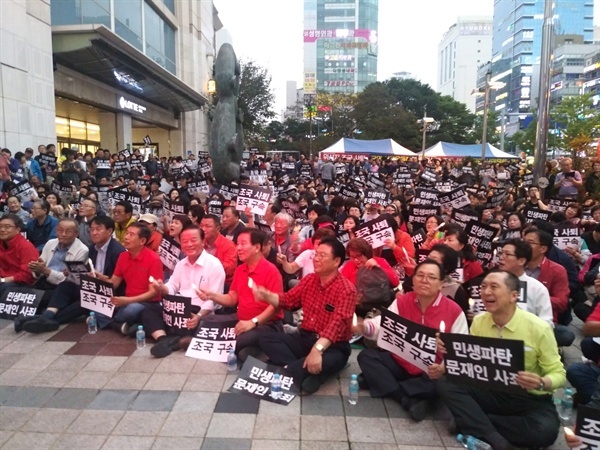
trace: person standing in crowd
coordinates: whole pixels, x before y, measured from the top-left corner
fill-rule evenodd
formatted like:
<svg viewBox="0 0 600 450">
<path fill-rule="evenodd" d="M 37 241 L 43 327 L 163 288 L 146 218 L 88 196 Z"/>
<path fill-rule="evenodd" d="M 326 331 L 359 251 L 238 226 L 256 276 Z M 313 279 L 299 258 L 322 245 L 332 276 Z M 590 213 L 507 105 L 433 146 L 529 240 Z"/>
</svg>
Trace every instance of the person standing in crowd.
<svg viewBox="0 0 600 450">
<path fill-rule="evenodd" d="M 554 187 L 558 189 L 558 198 L 577 198 L 580 189 L 583 185 L 582 177 L 579 171 L 573 170 L 571 158 L 563 158 L 560 162 L 561 172 L 558 173 L 555 178 Z"/>
</svg>

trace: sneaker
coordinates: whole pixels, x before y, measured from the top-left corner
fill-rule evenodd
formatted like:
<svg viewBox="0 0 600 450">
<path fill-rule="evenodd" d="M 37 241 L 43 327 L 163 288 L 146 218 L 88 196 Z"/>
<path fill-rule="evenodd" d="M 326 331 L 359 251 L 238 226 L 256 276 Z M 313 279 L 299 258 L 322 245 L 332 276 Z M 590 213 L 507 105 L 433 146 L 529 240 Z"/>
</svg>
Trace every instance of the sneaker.
<svg viewBox="0 0 600 450">
<path fill-rule="evenodd" d="M 359 389 L 364 390 L 369 390 L 368 382 L 367 381 L 363 374 L 362 373 L 358 375 L 357 379 L 359 387 Z"/>
<path fill-rule="evenodd" d="M 163 358 L 168 356 L 175 350 L 179 350 L 179 336 L 162 336 L 150 350 L 150 352 L 154 357 L 159 358 Z"/>
<path fill-rule="evenodd" d="M 23 325 L 24 330 L 30 333 L 41 333 L 55 331 L 59 328 L 59 322 L 48 318 L 44 316 L 39 316 L 41 317 L 35 319 L 26 321 Z"/>
</svg>

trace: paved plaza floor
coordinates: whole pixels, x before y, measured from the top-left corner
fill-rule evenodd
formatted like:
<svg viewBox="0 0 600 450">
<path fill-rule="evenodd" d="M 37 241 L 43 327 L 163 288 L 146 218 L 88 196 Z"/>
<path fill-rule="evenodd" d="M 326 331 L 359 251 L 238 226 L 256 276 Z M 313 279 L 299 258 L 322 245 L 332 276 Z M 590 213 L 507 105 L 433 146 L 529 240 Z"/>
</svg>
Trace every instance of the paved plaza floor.
<svg viewBox="0 0 600 450">
<path fill-rule="evenodd" d="M 334 450 L 341 449 L 405 449 L 409 450 L 459 448 L 457 441 L 447 430 L 449 413 L 442 405 L 436 405 L 427 421 L 415 423 L 395 401 L 370 398 L 366 391 L 361 391 L 358 405 L 352 406 L 346 400 L 350 375 L 360 372 L 356 360 L 359 350 L 353 350 L 349 366 L 335 378 L 326 383 L 316 395 L 295 398 L 288 407 L 227 392 L 236 376 L 228 373 L 225 364 L 191 359 L 178 352 L 164 359 L 155 359 L 149 354 L 150 345 L 136 351 L 134 340 L 108 330 L 89 335 L 83 322 L 73 323 L 56 332 L 38 335 L 15 333 L 11 322 L 0 319 L 0 445 L 2 449 L 124 449 L 278 449 Z M 580 361 L 581 322 L 572 325 L 578 336 L 576 344 L 565 351 L 566 363 Z M 553 449 L 566 448 L 560 435 Z"/>
</svg>

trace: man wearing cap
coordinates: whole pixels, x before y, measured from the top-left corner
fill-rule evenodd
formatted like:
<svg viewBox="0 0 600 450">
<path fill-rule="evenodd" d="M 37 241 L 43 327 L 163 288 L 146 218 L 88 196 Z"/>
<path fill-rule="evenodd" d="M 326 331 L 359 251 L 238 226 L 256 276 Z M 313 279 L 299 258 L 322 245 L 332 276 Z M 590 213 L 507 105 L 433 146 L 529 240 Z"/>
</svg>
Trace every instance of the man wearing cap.
<svg viewBox="0 0 600 450">
<path fill-rule="evenodd" d="M 144 224 L 149 228 L 152 233 L 150 238 L 146 244 L 146 247 L 157 253 L 162 239 L 162 235 L 157 229 L 160 222 L 158 218 L 153 214 L 146 213 L 148 214 L 143 214 L 139 217 L 138 221 Z"/>
</svg>

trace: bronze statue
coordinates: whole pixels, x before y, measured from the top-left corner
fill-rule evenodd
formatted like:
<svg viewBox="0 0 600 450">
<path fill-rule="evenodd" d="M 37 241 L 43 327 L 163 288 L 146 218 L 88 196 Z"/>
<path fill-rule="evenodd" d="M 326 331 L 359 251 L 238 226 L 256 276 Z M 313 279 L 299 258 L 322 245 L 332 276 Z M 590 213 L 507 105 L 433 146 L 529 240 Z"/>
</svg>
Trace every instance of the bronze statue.
<svg viewBox="0 0 600 450">
<path fill-rule="evenodd" d="M 223 184 L 228 184 L 239 179 L 240 173 L 240 163 L 242 159 L 244 144 L 243 125 L 242 127 L 243 113 L 238 107 L 238 99 L 241 69 L 233 48 L 230 44 L 223 44 L 219 50 L 215 64 L 215 77 L 218 100 L 213 117 L 211 130 L 210 153 L 212 160 L 212 172 L 217 182 Z"/>
</svg>

